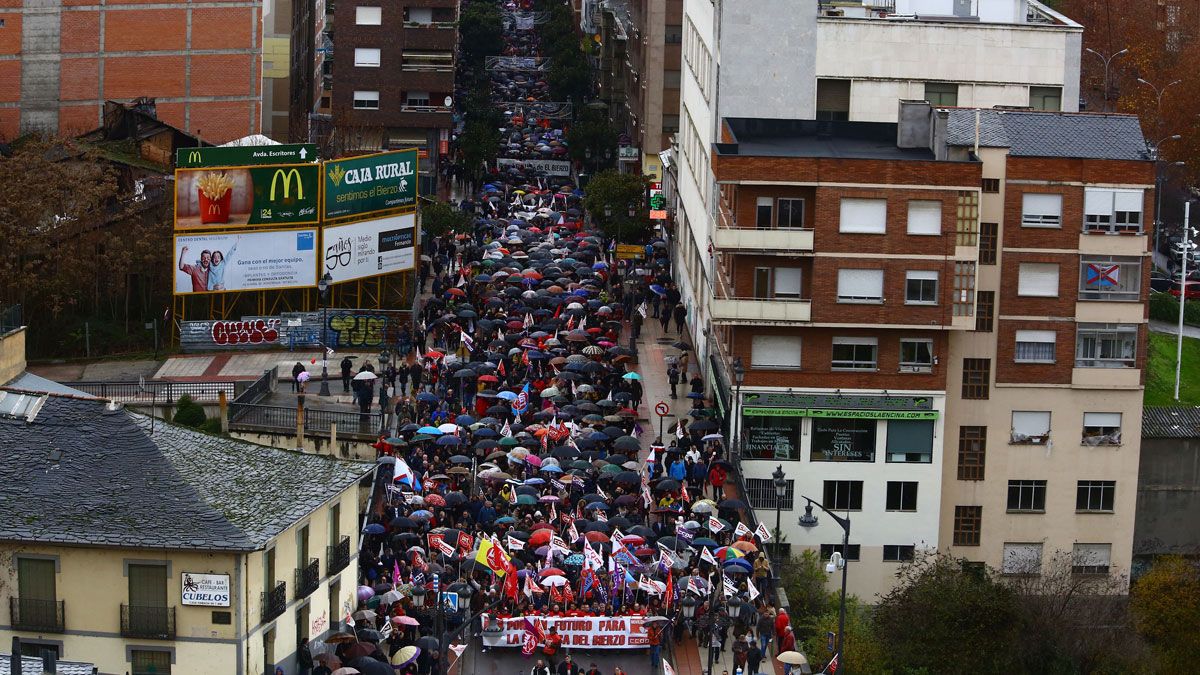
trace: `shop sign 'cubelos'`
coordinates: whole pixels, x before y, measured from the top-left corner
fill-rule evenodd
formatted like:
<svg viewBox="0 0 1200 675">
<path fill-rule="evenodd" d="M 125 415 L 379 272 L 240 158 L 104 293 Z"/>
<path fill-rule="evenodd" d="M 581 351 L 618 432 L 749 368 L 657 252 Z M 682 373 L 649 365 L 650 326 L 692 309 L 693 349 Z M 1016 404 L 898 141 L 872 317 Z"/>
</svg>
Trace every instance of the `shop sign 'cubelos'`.
<svg viewBox="0 0 1200 675">
<path fill-rule="evenodd" d="M 409 149 L 326 162 L 323 166 L 323 179 L 325 192 L 323 214 L 326 219 L 344 218 L 378 213 L 389 210 L 415 206 L 417 189 L 417 149 Z"/>
</svg>

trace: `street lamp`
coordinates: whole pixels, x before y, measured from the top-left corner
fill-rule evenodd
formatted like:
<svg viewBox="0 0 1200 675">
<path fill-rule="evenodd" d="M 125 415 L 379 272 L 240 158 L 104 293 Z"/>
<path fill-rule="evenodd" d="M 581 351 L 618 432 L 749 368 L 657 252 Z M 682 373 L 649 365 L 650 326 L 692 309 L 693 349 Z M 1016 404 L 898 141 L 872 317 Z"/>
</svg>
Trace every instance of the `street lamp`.
<svg viewBox="0 0 1200 675">
<path fill-rule="evenodd" d="M 1186 162 L 1181 161 L 1177 161 L 1169 163 L 1156 162 L 1156 201 L 1154 227 L 1154 252 L 1160 252 L 1160 233 L 1162 229 L 1162 221 L 1161 214 L 1163 185 L 1165 181 L 1165 173 L 1167 168 L 1186 166 Z M 1157 149 L 1154 149 L 1154 156 L 1157 161 L 1158 158 Z"/>
<path fill-rule="evenodd" d="M 1160 88 L 1143 78 L 1140 77 L 1136 79 L 1140 83 L 1150 87 L 1155 92 L 1156 100 L 1156 114 L 1159 128 L 1162 124 L 1161 105 L 1162 98 L 1168 88 L 1181 83 L 1181 80 L 1177 79 L 1166 84 Z M 1161 127 L 1157 130 L 1161 131 Z"/>
<path fill-rule="evenodd" d="M 848 543 L 850 531 L 850 522 L 849 517 L 841 517 L 831 511 L 821 504 L 806 496 L 802 496 L 806 501 L 805 512 L 799 519 L 799 526 L 806 528 L 814 528 L 818 523 L 818 519 L 813 513 L 813 507 L 817 506 L 834 520 L 844 530 L 843 543 L 841 555 L 835 552 L 831 558 L 831 565 L 833 569 L 827 566 L 827 572 L 832 572 L 840 567 L 842 572 L 839 614 L 839 625 L 837 637 L 836 654 L 841 675 L 846 675 L 846 670 L 844 652 L 844 641 L 846 606 L 847 580 L 847 569 L 845 555 L 848 550 Z"/>
<path fill-rule="evenodd" d="M 780 545 L 781 541 L 781 509 L 783 499 L 786 493 L 787 483 L 785 479 L 785 474 L 780 463 L 772 474 L 773 484 L 775 489 L 776 501 L 776 523 L 774 537 L 774 541 L 772 547 L 776 552 L 776 564 L 778 565 Z"/>
<path fill-rule="evenodd" d="M 318 396 L 327 397 L 331 396 L 328 380 L 327 364 L 329 353 L 327 338 L 327 305 L 326 301 L 333 279 L 327 271 L 318 281 L 318 289 L 322 307 L 322 336 L 321 340 L 322 352 L 322 381 Z"/>
<path fill-rule="evenodd" d="M 1090 53 L 1100 58 L 1104 64 L 1104 112 L 1108 112 L 1109 94 L 1110 90 L 1109 81 L 1109 69 L 1111 61 L 1117 57 L 1127 53 L 1128 49 L 1122 49 L 1106 57 L 1099 52 L 1090 48 L 1085 48 L 1085 51 Z"/>
<path fill-rule="evenodd" d="M 427 593 L 423 586 L 416 585 L 411 592 L 411 598 L 412 606 L 416 609 L 424 608 Z"/>
</svg>

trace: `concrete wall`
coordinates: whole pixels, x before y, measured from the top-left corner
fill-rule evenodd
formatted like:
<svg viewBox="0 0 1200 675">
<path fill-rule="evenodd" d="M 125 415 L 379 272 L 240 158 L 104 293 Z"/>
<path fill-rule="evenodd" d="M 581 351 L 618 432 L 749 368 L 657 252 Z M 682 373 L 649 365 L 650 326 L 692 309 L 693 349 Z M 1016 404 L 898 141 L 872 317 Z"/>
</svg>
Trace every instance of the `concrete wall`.
<svg viewBox="0 0 1200 675">
<path fill-rule="evenodd" d="M 26 368 L 26 327 L 20 327 L 0 337 L 0 384 L 6 383 L 20 375 Z"/>
<path fill-rule="evenodd" d="M 1200 439 L 1155 439 L 1142 440 L 1134 540 L 1134 556 L 1169 554 L 1200 555 L 1200 520 L 1193 515 L 1200 512 Z"/>
<path fill-rule="evenodd" d="M 753 2 L 725 2 L 721 4 L 719 42 L 723 46 L 718 84 L 719 96 L 718 112 L 721 117 L 749 117 L 791 119 L 811 119 L 815 112 L 815 92 L 819 58 L 813 44 L 819 45 L 816 3 L 797 3 L 791 0 L 757 0 Z M 865 45 L 856 45 L 841 58 L 852 58 L 854 52 Z"/>
<path fill-rule="evenodd" d="M 258 444 L 283 449 L 293 450 L 298 447 L 306 452 L 332 456 L 340 458 L 373 462 L 377 454 L 375 448 L 369 443 L 341 438 L 332 443 L 328 436 L 316 435 L 305 435 L 299 446 L 295 434 L 276 434 L 261 432 L 244 431 L 234 429 L 229 433 L 233 438 Z"/>
</svg>

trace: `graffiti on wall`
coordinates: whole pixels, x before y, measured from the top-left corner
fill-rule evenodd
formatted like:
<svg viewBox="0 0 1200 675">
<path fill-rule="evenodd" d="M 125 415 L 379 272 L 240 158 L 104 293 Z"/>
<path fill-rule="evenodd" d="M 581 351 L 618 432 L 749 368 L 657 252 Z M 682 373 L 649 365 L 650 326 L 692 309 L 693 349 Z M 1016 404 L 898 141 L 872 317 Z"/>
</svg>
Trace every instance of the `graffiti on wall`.
<svg viewBox="0 0 1200 675">
<path fill-rule="evenodd" d="M 322 335 L 330 348 L 381 349 L 385 347 L 392 348 L 398 343 L 402 327 L 411 327 L 411 315 L 409 311 L 333 309 L 322 312 L 285 313 L 279 316 L 250 316 L 235 320 L 184 321 L 181 325 L 180 343 L 184 351 L 269 348 L 282 348 L 290 350 L 318 348 L 322 342 Z"/>
</svg>

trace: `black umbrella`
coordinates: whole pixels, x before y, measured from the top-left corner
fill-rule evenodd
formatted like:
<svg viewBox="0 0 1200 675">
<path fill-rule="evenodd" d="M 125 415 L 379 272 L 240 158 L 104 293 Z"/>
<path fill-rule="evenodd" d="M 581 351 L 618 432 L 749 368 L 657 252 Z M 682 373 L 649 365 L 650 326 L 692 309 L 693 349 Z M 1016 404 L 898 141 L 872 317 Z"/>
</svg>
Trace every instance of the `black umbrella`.
<svg viewBox="0 0 1200 675">
<path fill-rule="evenodd" d="M 739 499 L 727 499 L 720 502 L 718 505 L 720 509 L 735 510 L 746 509 L 748 508 L 747 503 Z"/>
<path fill-rule="evenodd" d="M 717 429 L 719 425 L 715 421 L 704 419 L 692 423 L 688 425 L 688 429 L 695 431 L 708 431 Z"/>
<path fill-rule="evenodd" d="M 637 439 L 632 436 L 625 435 L 615 439 L 613 446 L 615 449 L 628 452 L 635 452 L 640 450 L 641 444 Z"/>
</svg>

